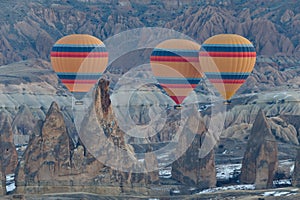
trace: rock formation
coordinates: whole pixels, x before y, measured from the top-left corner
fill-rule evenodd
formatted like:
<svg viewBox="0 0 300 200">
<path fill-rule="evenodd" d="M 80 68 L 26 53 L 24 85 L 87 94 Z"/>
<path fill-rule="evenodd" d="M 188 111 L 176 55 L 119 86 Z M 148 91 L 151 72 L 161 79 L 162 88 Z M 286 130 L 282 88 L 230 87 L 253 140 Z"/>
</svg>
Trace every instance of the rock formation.
<svg viewBox="0 0 300 200">
<path fill-rule="evenodd" d="M 29 140 L 29 138 L 33 133 L 34 128 L 36 125 L 37 121 L 30 110 L 27 105 L 21 105 L 18 112 L 14 118 L 12 124 L 13 131 L 14 135 L 14 143 L 17 144 L 27 144 Z"/>
<path fill-rule="evenodd" d="M 297 131 L 295 127 L 291 124 L 287 123 L 289 122 L 279 117 L 271 117 L 269 121 L 270 127 L 273 134 L 276 138 L 281 138 L 279 139 L 287 143 L 292 143 L 296 145 L 299 145 L 299 142 L 297 136 Z"/>
<path fill-rule="evenodd" d="M 0 181 L 0 194 L 6 194 L 6 175 L 15 173 L 15 170 L 17 166 L 18 161 L 18 157 L 16 149 L 13 140 L 13 134 L 11 124 L 11 118 L 10 118 L 8 113 L 1 111 L 0 114 Z"/>
<path fill-rule="evenodd" d="M 32 137 L 24 154 L 22 159 L 19 164 L 17 174 L 17 183 L 19 191 L 24 191 L 24 186 L 58 185 L 66 179 L 64 175 L 70 174 L 71 163 L 70 162 L 71 153 L 70 148 L 70 139 L 68 136 L 63 116 L 60 111 L 57 104 L 54 102 L 49 109 L 44 122 L 40 121 L 34 131 L 34 135 Z"/>
<path fill-rule="evenodd" d="M 222 1 L 206 1 L 197 2 L 189 0 L 161 2 L 143 1 L 142 4 L 139 0 L 129 1 L 123 1 L 116 3 L 107 0 L 93 1 L 61 1 L 59 5 L 57 2 L 49 3 L 45 3 L 45 1 L 33 2 L 28 4 L 20 0 L 15 0 L 15 7 L 5 1 L 0 5 L 7 10 L 1 16 L 2 19 L 1 26 L 0 64 L 5 64 L 30 58 L 39 57 L 43 59 L 48 58 L 51 47 L 56 39 L 71 32 L 75 32 L 79 33 L 86 32 L 102 39 L 109 37 L 122 31 L 140 27 L 164 27 L 173 29 L 185 33 L 202 43 L 206 39 L 214 34 L 223 33 L 237 33 L 249 37 L 255 44 L 257 50 L 262 54 L 270 55 L 279 54 L 299 54 L 299 36 L 294 33 L 299 33 L 299 14 L 296 14 L 297 2 L 291 2 L 287 4 L 279 0 L 272 1 L 273 5 L 263 4 L 252 4 L 248 2 L 236 3 L 232 1 L 225 3 Z M 270 9 L 275 4 L 279 6 L 275 9 Z M 100 12 L 93 12 L 96 10 Z"/>
<path fill-rule="evenodd" d="M 0 169 L 0 181 L 1 179 L 0 184 L 0 195 L 5 195 L 6 193 L 6 191 L 5 184 L 6 186 L 5 181 L 5 175 L 4 177 L 2 173 Z"/>
<path fill-rule="evenodd" d="M 5 176 L 5 175 L 14 173 L 17 165 L 18 160 L 17 155 L 16 149 L 13 140 L 13 134 L 11 124 L 11 119 L 7 113 L 2 111 L 0 113 L 0 161 L 2 174 Z"/>
<path fill-rule="evenodd" d="M 292 177 L 292 185 L 295 187 L 300 187 L 300 150 L 298 147 L 297 154 L 295 161 L 294 170 Z"/>
<path fill-rule="evenodd" d="M 37 121 L 34 117 L 32 113 L 27 105 L 21 105 L 19 108 L 18 112 L 15 117 L 12 123 L 14 134 L 31 135 Z"/>
<path fill-rule="evenodd" d="M 124 133 L 119 129 L 114 117 L 110 103 L 108 89 L 108 82 L 101 79 L 95 93 L 95 108 L 87 111 L 86 116 L 83 122 L 81 135 L 77 147 L 71 144 L 75 141 L 70 138 L 68 133 L 63 115 L 58 106 L 55 102 L 51 105 L 44 121 L 40 121 L 36 127 L 33 138 L 30 141 L 22 159 L 19 164 L 16 177 L 17 193 L 37 193 L 67 191 L 81 191 L 110 194 L 115 195 L 124 192 L 134 190 L 144 194 L 147 190 L 144 186 L 158 181 L 158 173 L 134 173 L 132 171 L 135 166 L 123 160 L 118 160 L 118 155 L 112 154 L 111 150 L 115 148 L 120 148 L 128 153 L 128 159 L 136 159 L 132 147 L 124 143 Z M 115 158 L 114 162 L 128 170 L 119 171 L 112 168 L 104 161 Z M 103 128 L 105 134 L 102 141 L 97 140 L 97 135 L 103 134 L 95 126 L 95 122 Z M 103 151 L 107 150 L 105 145 L 114 146 L 99 156 L 106 156 L 104 160 L 95 153 L 94 148 L 99 148 L 95 151 Z M 158 164 L 150 155 L 150 159 L 151 164 Z M 90 143 L 85 136 L 92 140 Z M 139 186 L 133 189 L 133 185 Z"/>
<path fill-rule="evenodd" d="M 216 177 L 214 157 L 214 151 L 210 149 L 208 153 L 205 157 L 200 157 L 200 150 L 205 146 L 203 143 L 205 137 L 209 137 L 205 125 L 203 121 L 198 122 L 199 124 L 197 133 L 194 136 L 194 138 L 191 144 L 185 144 L 186 142 L 181 143 L 182 145 L 178 148 L 184 148 L 183 146 L 189 145 L 189 146 L 183 155 L 179 159 L 172 163 L 172 178 L 186 185 L 196 186 L 200 189 L 204 189 L 212 187 L 215 187 L 216 183 Z M 186 135 L 189 130 L 185 130 L 179 140 L 183 141 L 187 141 Z M 194 125 L 193 123 L 189 125 Z"/>
<path fill-rule="evenodd" d="M 109 98 L 109 82 L 101 79 L 95 92 L 94 111 L 89 113 L 82 123 L 79 135 L 82 142 L 89 152 L 105 165 L 105 163 L 116 169 L 111 171 L 110 173 L 115 174 L 116 179 L 111 176 L 102 177 L 102 179 L 107 179 L 107 181 L 118 182 L 124 186 L 127 184 L 146 184 L 158 182 L 158 172 L 149 176 L 147 173 L 132 173 L 133 169 L 139 167 L 137 159 L 134 154 L 134 150 L 132 146 L 125 143 L 125 134 L 119 127 L 111 106 L 111 102 Z M 145 155 L 150 157 L 144 160 L 146 161 L 144 168 L 147 170 L 147 165 L 157 163 L 151 154 Z M 99 127 L 104 128 L 99 131 Z M 147 163 L 148 160 L 151 163 Z"/>
<path fill-rule="evenodd" d="M 277 143 L 274 136 L 272 134 L 270 127 L 264 114 L 261 109 L 258 113 L 252 128 L 251 132 L 244 157 L 242 162 L 242 166 L 240 179 L 241 183 L 250 184 L 255 184 L 257 189 L 269 188 L 273 187 L 273 181 L 274 175 L 277 169 L 278 164 L 277 151 Z"/>
</svg>

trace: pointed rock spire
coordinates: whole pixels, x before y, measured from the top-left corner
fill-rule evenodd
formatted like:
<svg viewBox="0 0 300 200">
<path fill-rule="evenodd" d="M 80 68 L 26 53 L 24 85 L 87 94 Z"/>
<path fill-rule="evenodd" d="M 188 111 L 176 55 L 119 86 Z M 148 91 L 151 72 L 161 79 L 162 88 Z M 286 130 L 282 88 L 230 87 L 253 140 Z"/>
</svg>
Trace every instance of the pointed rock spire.
<svg viewBox="0 0 300 200">
<path fill-rule="evenodd" d="M 295 187 L 300 187 L 300 150 L 298 147 L 297 154 L 295 161 L 294 170 L 292 177 L 292 185 Z"/>
<path fill-rule="evenodd" d="M 268 123 L 265 115 L 261 109 L 257 115 L 252 128 L 244 157 L 242 163 L 241 177 L 240 178 L 241 183 L 251 184 L 255 184 L 257 189 L 269 188 L 273 187 L 273 180 L 278 164 L 278 160 L 277 155 L 278 151 L 277 147 L 277 143 L 271 131 L 270 127 Z"/>
<path fill-rule="evenodd" d="M 12 121 L 9 115 L 5 112 L 0 112 L 0 163 L 2 167 L 2 171 L 3 175 L 14 173 L 17 165 L 18 159 L 17 152 L 14 143 L 13 138 L 13 134 L 11 124 Z"/>
</svg>

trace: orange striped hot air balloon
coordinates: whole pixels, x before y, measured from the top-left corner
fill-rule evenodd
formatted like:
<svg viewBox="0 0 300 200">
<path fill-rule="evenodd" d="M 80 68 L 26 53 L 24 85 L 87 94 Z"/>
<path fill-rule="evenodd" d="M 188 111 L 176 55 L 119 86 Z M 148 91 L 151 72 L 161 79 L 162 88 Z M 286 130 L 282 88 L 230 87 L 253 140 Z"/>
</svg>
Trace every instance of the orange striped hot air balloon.
<svg viewBox="0 0 300 200">
<path fill-rule="evenodd" d="M 243 84 L 252 71 L 254 67 L 256 59 L 256 54 L 255 49 L 251 42 L 247 39 L 239 35 L 233 34 L 220 34 L 211 37 L 204 42 L 201 46 L 199 54 L 199 58 L 202 69 L 208 79 L 215 87 L 218 90 L 225 100 L 229 101 L 229 100 Z"/>
<path fill-rule="evenodd" d="M 64 37 L 58 40 L 54 45 L 51 52 L 51 60 L 52 66 L 61 81 L 75 97 L 76 99 L 80 99 L 91 89 L 101 76 L 105 70 L 108 62 L 108 53 L 103 42 L 97 38 L 93 36 L 85 34 L 73 34 Z"/>
<path fill-rule="evenodd" d="M 171 39 L 163 42 L 156 46 L 153 50 L 151 55 L 150 60 L 152 71 L 155 77 L 160 85 L 173 100 L 179 106 L 189 94 L 197 85 L 203 77 L 200 67 L 198 57 L 200 45 L 192 41 L 184 39 Z"/>
</svg>

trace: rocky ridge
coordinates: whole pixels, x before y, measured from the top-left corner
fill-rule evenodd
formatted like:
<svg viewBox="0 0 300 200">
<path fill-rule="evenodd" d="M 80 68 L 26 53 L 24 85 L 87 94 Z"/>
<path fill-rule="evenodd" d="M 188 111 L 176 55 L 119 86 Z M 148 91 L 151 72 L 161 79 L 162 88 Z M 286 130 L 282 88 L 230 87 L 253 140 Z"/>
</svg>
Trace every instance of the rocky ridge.
<svg viewBox="0 0 300 200">
<path fill-rule="evenodd" d="M 173 29 L 187 34 L 200 43 L 212 35 L 220 33 L 235 33 L 240 34 L 250 39 L 254 44 L 259 54 L 264 55 L 299 55 L 299 35 L 295 34 L 299 28 L 299 9 L 296 2 L 291 1 L 284 3 L 278 0 L 269 3 L 259 2 L 257 7 L 248 2 L 225 1 L 221 0 L 211 2 L 209 1 L 194 2 L 189 0 L 166 2 L 155 2 L 147 1 L 142 3 L 136 0 L 116 2 L 109 2 L 105 0 L 97 1 L 55 1 L 49 2 L 44 0 L 34 1 L 22 1 L 18 0 L 13 4 L 2 2 L 2 8 L 4 8 L 9 12 L 3 12 L 1 19 L 1 46 L 0 64 L 6 64 L 22 60 L 33 58 L 40 58 L 48 60 L 51 47 L 56 40 L 64 35 L 74 33 L 86 33 L 94 35 L 104 40 L 108 37 L 125 30 L 142 27 L 164 27 Z"/>
</svg>

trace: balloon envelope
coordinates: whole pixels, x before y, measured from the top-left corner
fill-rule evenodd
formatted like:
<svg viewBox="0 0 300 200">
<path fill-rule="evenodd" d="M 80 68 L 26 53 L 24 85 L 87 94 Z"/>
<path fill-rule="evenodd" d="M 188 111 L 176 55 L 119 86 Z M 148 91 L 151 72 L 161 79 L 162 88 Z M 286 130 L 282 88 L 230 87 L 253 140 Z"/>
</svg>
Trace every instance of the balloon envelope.
<svg viewBox="0 0 300 200">
<path fill-rule="evenodd" d="M 204 42 L 201 46 L 199 57 L 200 63 L 204 73 L 208 79 L 215 87 L 218 90 L 225 100 L 228 100 L 232 97 L 245 81 L 252 71 L 254 67 L 256 59 L 256 54 L 255 49 L 252 44 L 249 40 L 239 35 L 233 34 L 220 34 L 211 37 Z"/>
<path fill-rule="evenodd" d="M 184 39 L 171 39 L 163 42 L 156 46 L 153 50 L 150 58 L 151 68 L 154 75 L 160 85 L 173 100 L 177 104 L 181 104 L 183 101 L 202 79 L 203 75 L 200 68 L 198 55 L 199 51 L 200 45 L 192 41 Z"/>
<path fill-rule="evenodd" d="M 102 41 L 95 37 L 90 35 L 84 34 L 73 34 L 64 37 L 58 40 L 54 45 L 51 52 L 51 60 L 52 66 L 54 70 L 63 84 L 68 88 L 68 90 L 74 94 L 75 98 L 80 99 L 91 89 L 101 76 L 105 70 L 108 62 L 108 54 Z"/>
</svg>

